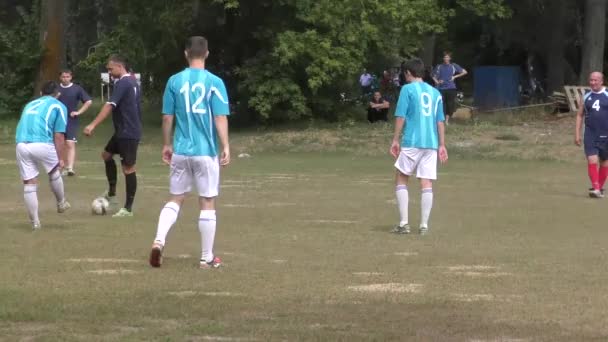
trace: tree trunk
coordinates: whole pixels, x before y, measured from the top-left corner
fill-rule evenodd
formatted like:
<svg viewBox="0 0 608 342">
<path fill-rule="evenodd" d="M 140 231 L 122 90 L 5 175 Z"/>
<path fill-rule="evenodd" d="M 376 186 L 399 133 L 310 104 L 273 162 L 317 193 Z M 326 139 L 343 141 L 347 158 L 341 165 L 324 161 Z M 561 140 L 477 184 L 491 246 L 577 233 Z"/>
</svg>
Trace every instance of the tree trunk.
<svg viewBox="0 0 608 342">
<path fill-rule="evenodd" d="M 565 60 L 564 56 L 565 48 L 565 25 L 560 24 L 565 21 L 566 7 L 565 2 L 553 0 L 548 4 L 546 13 L 544 15 L 547 19 L 547 27 L 551 27 L 551 31 L 549 37 L 548 47 L 546 51 L 547 79 L 547 95 L 551 95 L 555 91 L 560 91 L 564 84 L 564 78 Z"/>
<path fill-rule="evenodd" d="M 606 17 L 606 0 L 586 0 L 585 5 L 584 26 L 581 71 L 579 79 L 581 84 L 586 84 L 589 74 L 594 71 L 603 71 L 605 33 Z"/>
<path fill-rule="evenodd" d="M 43 81 L 52 80 L 56 80 L 60 69 L 65 61 L 65 55 L 64 28 L 66 9 L 64 0 L 43 0 L 41 8 L 40 42 L 44 51 L 39 70 L 39 75 L 37 85 L 37 92 Z"/>
<path fill-rule="evenodd" d="M 436 38 L 435 34 L 429 34 L 424 37 L 421 49 L 420 50 L 419 56 L 422 61 L 426 67 L 433 67 Z"/>
</svg>

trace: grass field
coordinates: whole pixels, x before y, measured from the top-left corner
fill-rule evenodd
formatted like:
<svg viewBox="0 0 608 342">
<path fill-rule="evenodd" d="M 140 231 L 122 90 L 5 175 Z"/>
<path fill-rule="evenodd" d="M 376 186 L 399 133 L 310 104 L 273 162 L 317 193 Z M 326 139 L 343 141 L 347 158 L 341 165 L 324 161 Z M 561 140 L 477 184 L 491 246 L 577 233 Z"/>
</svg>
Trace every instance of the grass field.
<svg viewBox="0 0 608 342">
<path fill-rule="evenodd" d="M 102 130 L 95 139 L 82 142 L 78 177 L 65 179 L 68 197 L 74 207 L 64 215 L 56 214 L 46 179 L 40 188 L 42 231 L 32 233 L 22 203 L 22 191 L 14 161 L 14 147 L 10 143 L 0 146 L 0 212 L 3 222 L 0 231 L 0 341 L 300 341 L 606 341 L 608 337 L 607 256 L 606 201 L 587 199 L 584 163 L 534 160 L 519 158 L 481 160 L 461 151 L 453 154 L 449 164 L 440 169 L 440 179 L 435 188 L 435 203 L 429 235 L 396 236 L 388 233 L 397 218 L 391 160 L 380 153 L 358 153 L 365 148 L 354 146 L 352 151 L 327 147 L 331 152 L 297 149 L 293 152 L 269 149 L 252 152 L 252 158 L 236 158 L 223 174 L 222 193 L 219 203 L 216 252 L 226 264 L 219 270 L 197 270 L 200 245 L 196 223 L 197 213 L 193 196 L 185 205 L 168 239 L 163 268 L 153 269 L 146 263 L 159 212 L 167 193 L 167 168 L 160 164 L 158 131 L 149 131 L 140 151 L 135 218 L 118 220 L 90 214 L 89 203 L 106 188 L 102 165 L 98 157 L 105 135 Z M 263 143 L 262 134 L 246 133 L 234 135 L 233 151 L 250 153 L 253 142 Z M 370 148 L 386 149 L 391 130 L 376 126 L 369 134 L 376 137 Z M 410 192 L 411 222 L 418 223 L 419 188 L 415 184 Z M 451 128 L 453 136 L 474 139 L 474 128 Z M 530 139 L 516 127 L 507 131 L 523 136 L 520 141 L 496 141 L 510 148 Z M 549 146 L 565 146 L 567 138 L 555 135 Z M 289 133 L 275 133 L 268 144 L 279 144 Z M 119 178 L 119 197 L 123 195 L 124 180 Z M 329 133 L 324 144 L 332 143 Z M 548 146 L 539 146 L 538 155 Z"/>
</svg>

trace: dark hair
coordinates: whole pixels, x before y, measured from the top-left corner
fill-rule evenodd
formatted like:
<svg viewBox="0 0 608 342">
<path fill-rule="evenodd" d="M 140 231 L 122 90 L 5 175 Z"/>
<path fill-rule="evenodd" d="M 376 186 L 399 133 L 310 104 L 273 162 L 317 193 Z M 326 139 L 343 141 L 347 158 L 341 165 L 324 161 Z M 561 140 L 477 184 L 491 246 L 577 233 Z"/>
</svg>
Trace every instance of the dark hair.
<svg viewBox="0 0 608 342">
<path fill-rule="evenodd" d="M 67 73 L 71 75 L 73 74 L 71 70 L 66 68 L 67 69 L 61 69 L 59 73 L 59 77 L 60 76 L 65 73 Z"/>
<path fill-rule="evenodd" d="M 404 72 L 409 71 L 412 76 L 418 78 L 424 77 L 424 70 L 425 72 L 424 64 L 421 59 L 417 58 L 416 58 L 409 60 L 405 63 L 404 68 Z"/>
<path fill-rule="evenodd" d="M 46 81 L 42 84 L 41 88 L 41 92 L 43 96 L 48 95 L 52 95 L 56 94 L 58 90 L 58 86 L 56 82 L 54 81 Z"/>
<path fill-rule="evenodd" d="M 110 56 L 108 60 L 111 62 L 115 63 L 120 64 L 126 69 L 128 65 L 127 59 L 126 58 L 122 56 L 117 54 L 114 54 Z"/>
<path fill-rule="evenodd" d="M 451 57 L 452 55 L 453 54 L 449 51 L 444 51 L 443 53 L 443 57 L 447 56 Z"/>
<path fill-rule="evenodd" d="M 185 49 L 187 52 L 189 58 L 205 58 L 208 50 L 208 44 L 207 39 L 201 36 L 192 36 L 187 39 L 185 45 Z"/>
</svg>

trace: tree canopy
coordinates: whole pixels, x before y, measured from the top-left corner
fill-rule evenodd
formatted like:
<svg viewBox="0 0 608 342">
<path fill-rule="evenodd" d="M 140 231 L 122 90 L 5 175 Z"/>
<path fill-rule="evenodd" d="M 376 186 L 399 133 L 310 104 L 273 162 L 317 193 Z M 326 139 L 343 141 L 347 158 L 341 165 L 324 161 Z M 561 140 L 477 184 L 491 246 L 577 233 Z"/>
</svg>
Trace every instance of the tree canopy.
<svg viewBox="0 0 608 342">
<path fill-rule="evenodd" d="M 202 35 L 208 38 L 210 46 L 209 69 L 225 79 L 234 106 L 242 118 L 251 122 L 272 122 L 309 117 L 335 119 L 340 108 L 339 93 L 355 91 L 357 77 L 365 67 L 379 73 L 389 67 L 397 66 L 406 58 L 425 55 L 425 60 L 436 62 L 437 51 L 453 50 L 460 64 L 470 67 L 483 64 L 523 65 L 528 55 L 534 55 L 547 71 L 544 80 L 551 90 L 579 79 L 585 22 L 585 4 L 550 0 L 291 0 L 266 0 L 254 1 L 232 0 L 146 1 L 142 0 L 120 1 L 33 0 L 25 1 L 7 0 L 0 8 L 0 78 L 5 86 L 0 92 L 0 115 L 16 115 L 19 107 L 32 95 L 37 78 L 52 77 L 45 71 L 53 64 L 74 69 L 78 80 L 91 90 L 98 85 L 99 74 L 111 52 L 125 55 L 134 69 L 143 74 L 144 86 L 149 100 L 158 99 L 168 77 L 184 67 L 183 46 L 185 38 L 191 35 Z M 49 41 L 48 32 L 59 29 L 64 31 L 59 42 Z M 594 9 L 599 0 L 587 0 Z M 598 52 L 592 49 L 589 53 L 597 57 Z M 599 60 L 603 60 L 603 45 Z"/>
</svg>

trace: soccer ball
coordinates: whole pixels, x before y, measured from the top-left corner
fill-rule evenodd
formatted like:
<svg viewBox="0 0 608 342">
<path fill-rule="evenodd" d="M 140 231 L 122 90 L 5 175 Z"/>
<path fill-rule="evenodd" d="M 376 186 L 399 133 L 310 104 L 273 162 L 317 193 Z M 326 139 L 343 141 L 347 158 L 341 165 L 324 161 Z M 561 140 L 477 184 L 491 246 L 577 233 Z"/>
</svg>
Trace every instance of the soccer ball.
<svg viewBox="0 0 608 342">
<path fill-rule="evenodd" d="M 92 213 L 95 215 L 105 215 L 107 212 L 109 207 L 109 203 L 107 199 L 103 197 L 97 197 L 99 198 L 95 198 L 91 205 Z"/>
</svg>

